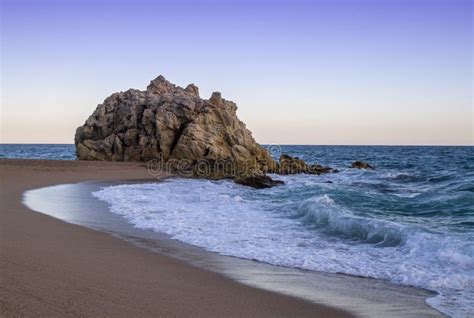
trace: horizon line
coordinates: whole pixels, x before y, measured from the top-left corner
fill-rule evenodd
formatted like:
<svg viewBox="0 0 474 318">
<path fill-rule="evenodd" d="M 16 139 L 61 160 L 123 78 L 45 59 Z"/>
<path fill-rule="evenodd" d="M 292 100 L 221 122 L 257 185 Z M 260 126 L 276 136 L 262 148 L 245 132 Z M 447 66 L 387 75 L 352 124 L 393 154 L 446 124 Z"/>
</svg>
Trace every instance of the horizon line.
<svg viewBox="0 0 474 318">
<path fill-rule="evenodd" d="M 258 143 L 259 145 L 264 146 L 272 145 L 287 146 L 357 146 L 361 147 L 368 146 L 391 147 L 474 147 L 474 143 L 472 144 L 303 144 L 271 143 Z M 76 145 L 73 143 L 52 143 L 34 142 L 28 143 L 6 142 L 0 142 L 0 145 Z"/>
</svg>

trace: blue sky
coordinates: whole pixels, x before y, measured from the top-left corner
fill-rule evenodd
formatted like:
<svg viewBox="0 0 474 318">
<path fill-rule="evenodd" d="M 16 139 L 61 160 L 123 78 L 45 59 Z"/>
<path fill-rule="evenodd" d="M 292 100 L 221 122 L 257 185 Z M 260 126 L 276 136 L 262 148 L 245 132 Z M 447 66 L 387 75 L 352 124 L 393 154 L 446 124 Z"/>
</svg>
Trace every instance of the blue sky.
<svg viewBox="0 0 474 318">
<path fill-rule="evenodd" d="M 260 143 L 308 144 L 474 144 L 472 34 L 472 2 L 464 0 L 423 0 L 239 1 L 18 1 L 3 0 L 1 28 L 2 48 L 1 142 L 72 143 L 75 130 L 107 96 L 114 92 L 133 88 L 144 89 L 150 80 L 161 74 L 174 83 L 184 86 L 191 82 L 200 87 L 201 96 L 208 98 L 212 91 L 221 91 L 224 98 L 235 101 L 239 107 L 238 114 Z"/>
</svg>

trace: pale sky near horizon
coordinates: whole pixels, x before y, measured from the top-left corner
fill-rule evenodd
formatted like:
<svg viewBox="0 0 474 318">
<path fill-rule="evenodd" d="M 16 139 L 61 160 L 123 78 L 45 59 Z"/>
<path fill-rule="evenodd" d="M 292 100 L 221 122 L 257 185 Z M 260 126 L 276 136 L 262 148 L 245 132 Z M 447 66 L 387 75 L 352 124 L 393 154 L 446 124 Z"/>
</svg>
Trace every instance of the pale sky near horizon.
<svg viewBox="0 0 474 318">
<path fill-rule="evenodd" d="M 473 8 L 471 0 L 412 0 L 216 1 L 147 1 L 1 0 L 1 119 L 0 143 L 73 143 L 75 129 L 85 121 L 99 103 L 112 93 L 130 88 L 145 89 L 150 80 L 161 74 L 182 87 L 192 82 L 199 86 L 202 97 L 208 98 L 212 91 L 221 91 L 224 98 L 235 101 L 239 108 L 238 113 L 259 143 L 302 144 L 451 144 L 474 145 L 473 82 Z"/>
</svg>

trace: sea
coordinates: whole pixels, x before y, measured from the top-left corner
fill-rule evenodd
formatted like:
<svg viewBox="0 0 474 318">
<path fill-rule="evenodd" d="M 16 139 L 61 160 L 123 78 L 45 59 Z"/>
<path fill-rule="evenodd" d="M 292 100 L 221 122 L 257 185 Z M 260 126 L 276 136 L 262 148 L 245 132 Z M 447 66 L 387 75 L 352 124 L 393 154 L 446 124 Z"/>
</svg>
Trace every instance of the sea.
<svg viewBox="0 0 474 318">
<path fill-rule="evenodd" d="M 94 197 L 108 204 L 110 212 L 121 217 L 136 228 L 163 233 L 173 239 L 202 248 L 208 251 L 285 267 L 382 279 L 397 284 L 420 287 L 438 293 L 427 300 L 428 305 L 451 317 L 472 317 L 474 310 L 474 147 L 414 146 L 279 146 L 271 145 L 272 155 L 284 153 L 301 158 L 308 162 L 337 168 L 339 172 L 317 176 L 304 174 L 287 176 L 273 175 L 275 179 L 283 180 L 286 184 L 269 189 L 258 190 L 238 185 L 229 180 L 216 181 L 180 178 L 171 178 L 159 182 L 106 186 L 93 193 Z M 75 159 L 73 145 L 4 145 L 0 146 L 0 158 Z M 348 168 L 354 160 L 363 160 L 374 166 L 375 170 L 361 170 Z"/>
</svg>

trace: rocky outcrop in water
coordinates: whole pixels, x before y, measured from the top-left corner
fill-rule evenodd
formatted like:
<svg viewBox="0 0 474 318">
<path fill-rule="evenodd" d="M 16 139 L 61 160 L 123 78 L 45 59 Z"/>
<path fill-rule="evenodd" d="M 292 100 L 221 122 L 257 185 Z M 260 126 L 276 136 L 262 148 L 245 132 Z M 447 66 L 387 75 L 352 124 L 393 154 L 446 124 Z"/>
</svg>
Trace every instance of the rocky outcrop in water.
<svg viewBox="0 0 474 318">
<path fill-rule="evenodd" d="M 274 180 L 268 176 L 264 175 L 255 175 L 253 176 L 238 176 L 235 178 L 235 182 L 242 185 L 248 186 L 259 189 L 270 188 L 275 186 L 284 184 L 284 182 L 280 180 Z"/>
<path fill-rule="evenodd" d="M 351 168 L 362 169 L 367 169 L 372 170 L 375 168 L 366 162 L 362 161 L 356 161 L 351 164 Z"/>
<path fill-rule="evenodd" d="M 316 174 L 318 175 L 331 172 L 338 172 L 334 168 L 326 167 L 316 164 L 309 165 L 303 160 L 297 157 L 292 157 L 286 154 L 282 154 L 280 157 L 279 164 L 277 167 L 277 173 L 286 175 L 291 174 L 305 173 L 308 174 Z"/>
<path fill-rule="evenodd" d="M 175 85 L 166 80 L 163 76 L 159 76 L 150 83 L 145 91 L 130 89 L 124 92 L 114 93 L 98 106 L 84 124 L 76 130 L 75 141 L 77 158 L 81 160 L 158 162 L 159 169 L 190 176 L 208 178 L 233 178 L 237 183 L 258 188 L 270 187 L 283 183 L 271 179 L 265 173 L 290 174 L 302 173 L 319 174 L 335 171 L 331 168 L 318 165 L 308 165 L 304 160 L 283 154 L 278 164 L 264 148 L 257 144 L 243 122 L 238 119 L 236 104 L 223 98 L 219 92 L 214 92 L 209 99 L 204 99 L 199 96 L 199 88 L 192 83 L 184 88 Z"/>
<path fill-rule="evenodd" d="M 237 108 L 236 104 L 223 98 L 219 92 L 214 92 L 209 99 L 202 99 L 199 95 L 199 88 L 193 84 L 189 84 L 185 89 L 168 82 L 162 75 L 151 82 L 145 91 L 133 89 L 113 94 L 100 104 L 83 125 L 77 129 L 75 137 L 76 155 L 81 160 L 124 161 L 139 161 L 160 160 L 176 169 L 183 169 L 197 176 L 216 178 L 233 177 L 238 174 L 247 176 L 262 175 L 266 172 L 275 170 L 276 163 L 264 148 L 257 144 L 243 122 L 238 119 L 236 112 Z"/>
</svg>

